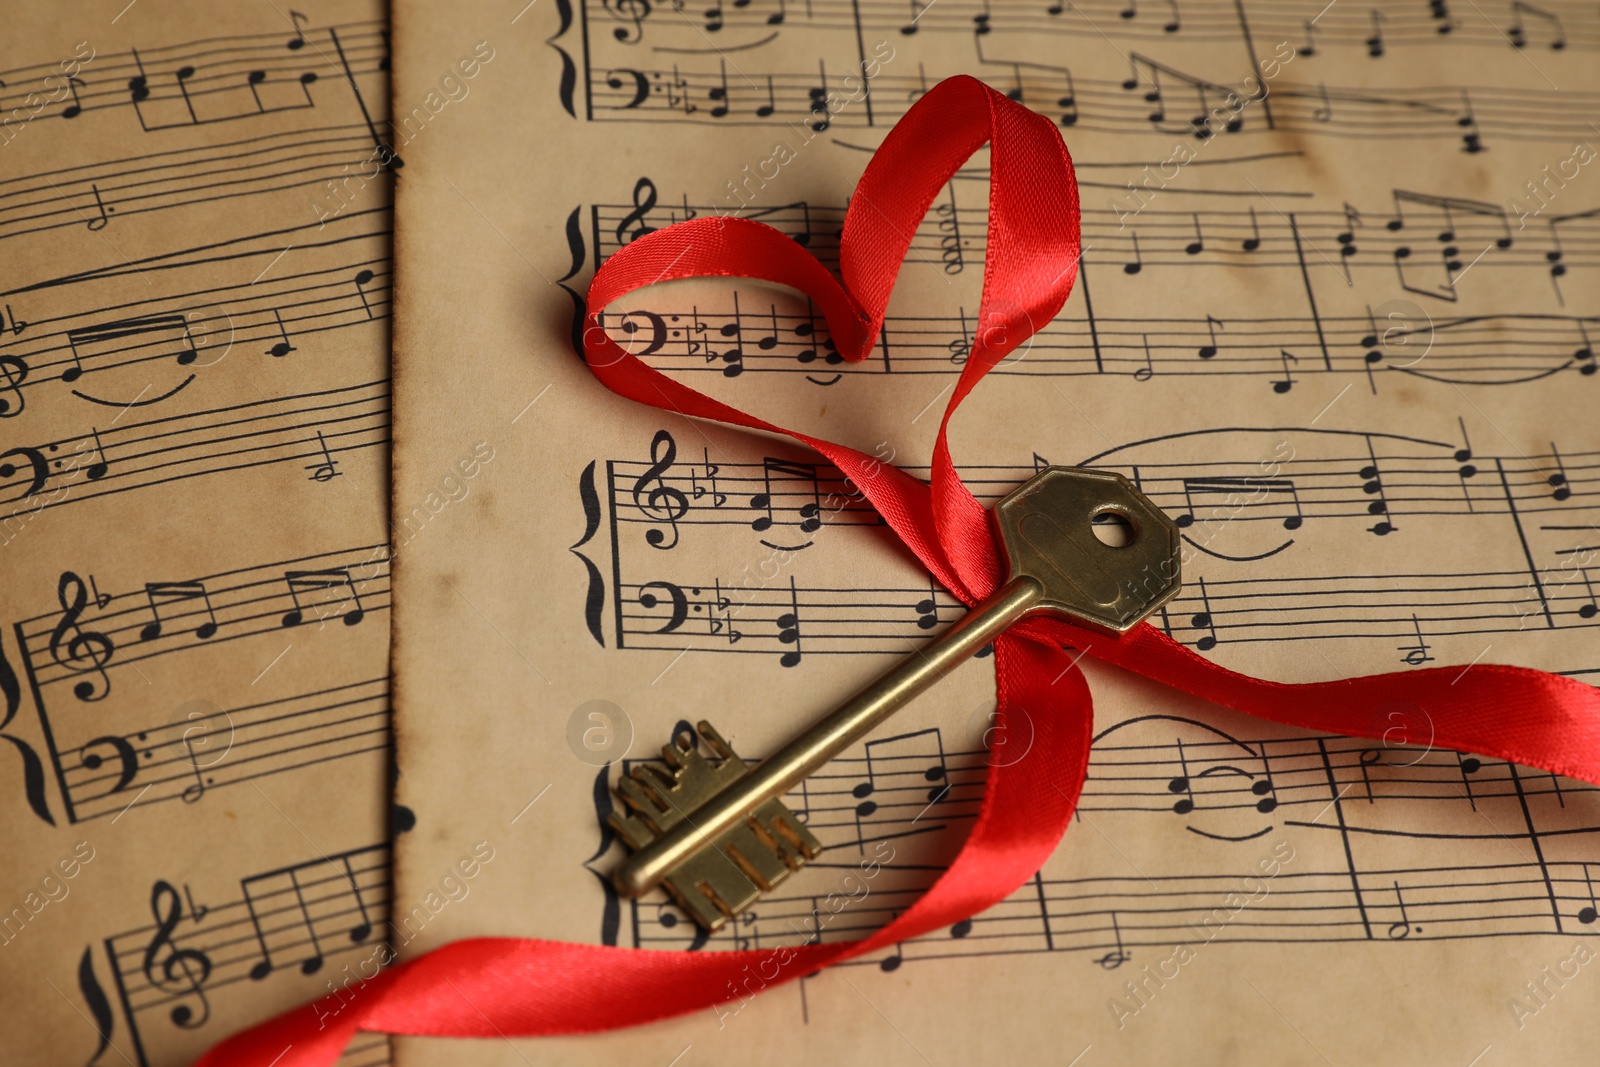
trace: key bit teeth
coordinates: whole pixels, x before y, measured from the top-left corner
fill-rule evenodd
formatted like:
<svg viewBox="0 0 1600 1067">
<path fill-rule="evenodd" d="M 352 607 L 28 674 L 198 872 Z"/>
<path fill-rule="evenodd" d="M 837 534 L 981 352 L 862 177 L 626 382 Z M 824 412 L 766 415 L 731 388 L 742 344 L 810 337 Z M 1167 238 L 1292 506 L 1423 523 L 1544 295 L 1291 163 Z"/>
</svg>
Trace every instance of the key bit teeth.
<svg viewBox="0 0 1600 1067">
<path fill-rule="evenodd" d="M 731 748 L 726 741 L 707 720 L 701 720 L 697 725 L 701 737 L 710 749 L 723 760 L 738 760 Z"/>
<path fill-rule="evenodd" d="M 713 932 L 823 851 L 820 843 L 778 799 L 769 800 L 667 873 L 661 883 L 676 901 L 700 925 Z M 717 760 L 707 759 L 695 742 L 695 735 L 685 729 L 662 750 L 664 767 L 646 763 L 620 778 L 615 790 L 630 813 L 613 812 L 608 820 L 620 839 L 634 851 L 650 844 L 744 776 L 749 769 L 709 722 L 698 723 L 699 739 Z M 640 894 L 620 881 L 619 888 L 632 897 Z"/>
</svg>

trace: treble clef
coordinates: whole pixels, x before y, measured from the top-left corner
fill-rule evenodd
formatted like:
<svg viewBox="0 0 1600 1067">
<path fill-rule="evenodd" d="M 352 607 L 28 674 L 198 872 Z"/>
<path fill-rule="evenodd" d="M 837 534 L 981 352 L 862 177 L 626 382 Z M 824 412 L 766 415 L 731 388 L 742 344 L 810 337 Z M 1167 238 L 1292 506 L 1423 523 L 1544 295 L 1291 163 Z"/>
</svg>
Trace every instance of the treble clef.
<svg viewBox="0 0 1600 1067">
<path fill-rule="evenodd" d="M 180 997 L 195 996 L 199 1001 L 200 1012 L 198 1016 L 190 1005 L 180 1004 L 172 1008 L 170 1016 L 174 1024 L 184 1029 L 196 1029 L 209 1020 L 209 1004 L 202 990 L 212 971 L 211 959 L 203 952 L 195 949 L 179 948 L 171 936 L 183 916 L 183 899 L 171 884 L 159 879 L 152 888 L 151 911 L 159 927 L 144 952 L 142 969 L 145 977 L 153 987 L 175 992 Z"/>
<path fill-rule="evenodd" d="M 667 484 L 662 476 L 676 461 L 675 441 L 667 430 L 660 430 L 654 436 L 651 446 L 651 464 L 635 482 L 632 491 L 633 502 L 646 517 L 659 522 L 665 522 L 670 529 L 670 534 L 656 527 L 646 531 L 645 538 L 648 544 L 655 548 L 664 550 L 673 548 L 678 542 L 677 520 L 683 517 L 689 509 L 688 499 L 682 491 Z"/>
<path fill-rule="evenodd" d="M 617 41 L 625 43 L 638 43 L 642 38 L 642 22 L 652 14 L 652 6 L 649 0 L 604 0 L 603 6 L 607 13 L 620 22 L 632 22 L 632 28 L 625 26 L 616 27 L 613 31 L 613 36 Z"/>
<path fill-rule="evenodd" d="M 50 653 L 55 662 L 75 674 L 98 673 L 100 680 L 98 685 L 91 679 L 80 680 L 73 688 L 74 695 L 82 701 L 99 701 L 109 693 L 109 679 L 105 670 L 115 651 L 115 644 L 109 636 L 99 632 L 85 629 L 79 625 L 89 599 L 88 589 L 82 579 L 72 571 L 66 571 L 61 575 L 58 586 L 58 598 L 63 614 L 52 631 L 49 646 Z"/>
<path fill-rule="evenodd" d="M 638 239 L 656 231 L 654 227 L 647 224 L 645 216 L 657 206 L 657 191 L 649 177 L 641 177 L 637 181 L 632 194 L 634 210 L 624 216 L 617 226 L 615 232 L 619 246 Z M 630 233 L 629 226 L 633 227 Z"/>
<path fill-rule="evenodd" d="M 0 397 L 0 418 L 14 417 L 20 414 L 24 408 L 24 400 L 21 388 L 29 373 L 29 366 L 23 359 L 9 355 L 0 355 L 0 377 L 4 377 L 4 382 L 0 384 L 0 390 L 8 391 L 11 395 L 7 397 Z"/>
</svg>

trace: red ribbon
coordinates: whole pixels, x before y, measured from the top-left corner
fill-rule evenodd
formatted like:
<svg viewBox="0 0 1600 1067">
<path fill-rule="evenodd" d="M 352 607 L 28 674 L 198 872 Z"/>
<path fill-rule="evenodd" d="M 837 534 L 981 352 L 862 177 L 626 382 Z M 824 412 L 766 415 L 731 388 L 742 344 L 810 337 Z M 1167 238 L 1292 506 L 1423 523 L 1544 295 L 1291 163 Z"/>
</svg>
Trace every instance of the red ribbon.
<svg viewBox="0 0 1600 1067">
<path fill-rule="evenodd" d="M 938 84 L 903 117 L 871 160 L 850 202 L 840 246 L 842 285 L 800 245 L 767 225 L 736 218 L 701 218 L 657 231 L 626 245 L 598 271 L 589 289 L 584 354 L 596 377 L 617 394 L 681 414 L 790 435 L 825 456 L 847 475 L 937 579 L 968 605 L 996 589 L 1002 574 L 985 510 L 960 482 L 945 440 L 949 418 L 982 376 L 1060 310 L 1073 285 L 1079 253 L 1079 212 L 1073 167 L 1055 125 L 965 75 Z M 200 1065 L 330 1066 L 356 1030 L 439 1036 L 534 1036 L 611 1030 L 714 1006 L 956 922 L 1002 901 L 1041 867 L 1065 833 L 1086 775 L 1093 717 L 1090 693 L 1069 647 L 1235 710 L 1304 729 L 1378 739 L 1394 732 L 1394 709 L 1432 723 L 1434 744 L 1500 758 L 1600 784 L 1600 692 L 1577 681 L 1530 669 L 1481 664 L 1304 684 L 1265 682 L 1214 665 L 1145 623 L 1118 640 L 1097 636 L 1058 621 L 1038 618 L 1015 626 L 995 642 L 999 723 L 1025 713 L 1035 732 L 1028 757 L 990 766 L 980 812 L 962 851 L 929 891 L 889 925 L 860 941 L 732 952 L 667 952 L 502 937 L 455 942 L 218 1044 Z M 979 330 L 938 430 L 930 485 L 851 448 L 775 426 L 698 393 L 647 366 L 610 339 L 597 318 L 606 307 L 638 288 L 676 278 L 716 276 L 762 279 L 804 292 L 826 316 L 838 352 L 849 361 L 866 359 L 879 332 L 891 289 L 919 222 L 956 169 L 987 142 L 991 149 L 990 219 Z"/>
</svg>

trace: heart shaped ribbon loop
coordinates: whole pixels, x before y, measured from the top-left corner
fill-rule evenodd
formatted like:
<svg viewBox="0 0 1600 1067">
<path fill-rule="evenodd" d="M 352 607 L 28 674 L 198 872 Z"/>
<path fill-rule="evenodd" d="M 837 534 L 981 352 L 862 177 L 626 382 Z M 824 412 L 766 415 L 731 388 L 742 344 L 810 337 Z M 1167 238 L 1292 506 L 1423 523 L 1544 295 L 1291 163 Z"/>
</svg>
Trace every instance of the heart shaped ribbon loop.
<svg viewBox="0 0 1600 1067">
<path fill-rule="evenodd" d="M 1074 286 L 1079 254 L 1079 204 L 1071 158 L 1052 123 L 966 75 L 940 82 L 912 107 L 874 155 L 851 199 L 840 241 L 843 287 L 807 250 L 769 226 L 748 220 L 711 217 L 680 223 L 633 241 L 601 267 L 590 286 L 584 339 L 586 360 L 597 377 L 615 392 L 644 403 L 793 437 L 827 456 L 856 484 L 941 583 L 970 605 L 996 588 L 1004 576 L 984 509 L 965 487 L 954 467 L 947 444 L 948 419 L 983 375 L 1058 313 Z M 824 313 L 840 355 L 851 362 L 865 359 L 877 338 L 895 280 L 933 199 L 962 165 L 987 142 L 991 145 L 991 178 L 982 299 L 970 350 L 941 421 L 935 445 L 930 489 L 871 456 L 754 418 L 673 381 L 636 359 L 606 333 L 598 317 L 610 304 L 645 284 L 698 276 L 744 277 L 774 282 L 802 291 Z"/>
<path fill-rule="evenodd" d="M 584 355 L 595 376 L 617 394 L 680 414 L 788 435 L 824 455 L 847 476 L 942 584 L 971 604 L 999 583 L 998 557 L 984 510 L 960 482 L 946 443 L 947 420 L 980 378 L 1059 311 L 1076 278 L 1080 218 L 1070 159 L 1053 124 L 968 77 L 943 81 L 908 111 L 871 162 L 852 200 L 841 240 L 842 285 L 800 245 L 770 227 L 744 219 L 702 218 L 652 233 L 623 247 L 597 272 L 589 293 Z M 665 952 L 527 939 L 489 938 L 456 942 L 284 1015 L 212 1049 L 199 1067 L 328 1067 L 356 1029 L 452 1036 L 549 1035 L 613 1029 L 709 1007 L 723 1023 L 750 995 L 818 968 L 956 923 L 1003 900 L 1044 864 L 1069 824 L 1087 770 L 1093 718 L 1089 689 L 1068 646 L 1185 691 L 1269 720 L 1320 731 L 1388 740 L 1397 728 L 1391 708 L 1407 708 L 1405 744 L 1417 744 L 1424 716 L 1434 745 L 1511 760 L 1600 784 L 1600 692 L 1572 679 L 1521 668 L 1480 664 L 1294 686 L 1256 679 L 1214 665 L 1145 623 L 1119 640 L 1094 636 L 1052 619 L 1031 619 L 996 640 L 997 739 L 1027 721 L 1033 742 L 1024 754 L 994 749 L 978 816 L 960 853 L 929 890 L 875 934 L 858 941 L 833 941 L 825 922 L 848 908 L 883 908 L 852 892 L 805 942 L 748 952 Z M 668 279 L 715 276 L 764 279 L 806 293 L 824 314 L 841 355 L 858 362 L 873 348 L 896 276 L 935 194 L 986 140 L 992 145 L 989 226 L 979 330 L 939 427 L 930 485 L 855 449 L 776 426 L 705 396 L 652 369 L 607 336 L 599 315 L 632 290 Z M 886 856 L 863 858 L 875 874 Z"/>
</svg>

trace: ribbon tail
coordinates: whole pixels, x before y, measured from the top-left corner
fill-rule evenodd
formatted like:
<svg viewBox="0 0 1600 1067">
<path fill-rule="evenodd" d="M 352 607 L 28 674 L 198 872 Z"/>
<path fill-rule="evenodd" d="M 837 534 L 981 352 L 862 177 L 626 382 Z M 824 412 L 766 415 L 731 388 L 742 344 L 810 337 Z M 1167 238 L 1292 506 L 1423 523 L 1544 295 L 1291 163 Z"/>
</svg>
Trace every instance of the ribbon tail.
<svg viewBox="0 0 1600 1067">
<path fill-rule="evenodd" d="M 944 928 L 1000 902 L 1042 867 L 1070 824 L 1087 768 L 1093 723 L 1092 697 L 1072 658 L 1058 648 L 1002 635 L 994 645 L 999 704 L 988 736 L 992 752 L 980 809 L 964 847 L 933 887 L 884 927 L 863 940 L 788 945 L 754 952 L 666 952 L 529 939 L 483 938 L 455 942 L 236 1035 L 209 1052 L 196 1067 L 330 1067 L 358 1029 L 408 1035 L 503 1037 L 584 1033 L 638 1025 L 699 1010 L 712 1010 L 720 1022 L 756 993 L 836 963 Z M 879 842 L 861 861 L 858 893 L 832 894 L 817 915 L 821 930 L 797 931 L 798 942 L 827 935 L 827 922 L 854 909 L 883 909 L 872 898 L 885 865 L 894 860 L 893 843 Z M 938 820 L 951 796 L 950 782 L 917 819 Z"/>
<path fill-rule="evenodd" d="M 1263 719 L 1308 730 L 1375 739 L 1388 746 L 1415 749 L 1439 748 L 1493 757 L 1600 785 L 1600 690 L 1571 678 L 1527 668 L 1482 663 L 1309 683 L 1285 683 L 1249 677 L 1209 661 L 1146 623 L 1117 640 L 1097 639 L 1072 629 L 1073 642 L 1100 659 L 1212 702 Z"/>
</svg>

